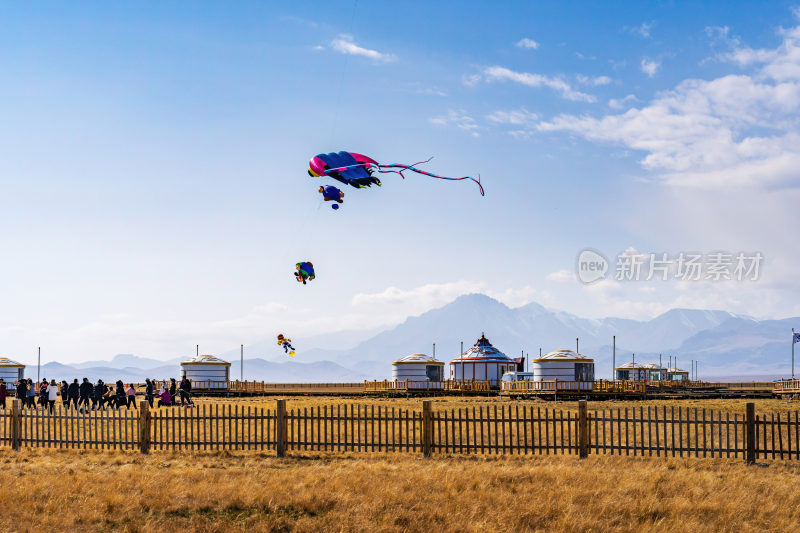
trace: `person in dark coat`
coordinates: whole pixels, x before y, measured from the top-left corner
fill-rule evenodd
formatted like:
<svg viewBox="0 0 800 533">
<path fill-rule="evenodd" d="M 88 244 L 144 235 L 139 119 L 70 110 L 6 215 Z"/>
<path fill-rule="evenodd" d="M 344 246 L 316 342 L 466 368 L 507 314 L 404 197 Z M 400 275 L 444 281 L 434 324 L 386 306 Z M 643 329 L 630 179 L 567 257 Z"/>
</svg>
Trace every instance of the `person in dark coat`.
<svg viewBox="0 0 800 533">
<path fill-rule="evenodd" d="M 78 408 L 78 404 L 80 393 L 80 386 L 77 379 L 76 377 L 72 383 L 68 385 L 68 407 L 71 403 L 76 410 Z"/>
<path fill-rule="evenodd" d="M 82 405 L 89 409 L 89 401 L 92 396 L 93 392 L 93 387 L 92 383 L 88 381 L 88 378 L 84 377 L 83 381 L 80 385 L 79 390 L 79 405 Z"/>
<path fill-rule="evenodd" d="M 149 378 L 146 378 L 145 383 L 145 398 L 148 402 L 149 405 L 152 409 L 154 398 L 154 386 L 152 382 Z"/>
<path fill-rule="evenodd" d="M 66 409 L 69 405 L 68 384 L 64 379 L 61 383 L 60 393 L 62 400 L 63 407 Z"/>
<path fill-rule="evenodd" d="M 48 394 L 49 396 L 48 389 L 49 385 L 46 379 L 43 379 L 39 387 L 39 405 L 45 408 L 48 406 Z"/>
<path fill-rule="evenodd" d="M 92 407 L 93 409 L 98 408 L 102 409 L 104 401 L 105 386 L 102 380 L 100 378 L 93 388 Z"/>
<path fill-rule="evenodd" d="M 116 407 L 119 408 L 127 405 L 126 391 L 122 380 L 118 380 L 116 383 L 116 392 L 115 390 L 116 396 L 115 400 L 116 402 Z"/>
<path fill-rule="evenodd" d="M 0 377 L 0 409 L 5 409 L 7 390 L 4 380 Z"/>
<path fill-rule="evenodd" d="M 170 384 L 169 389 L 170 397 L 174 404 L 174 400 L 176 396 L 177 388 L 177 384 L 175 379 L 174 378 L 170 378 Z"/>
<path fill-rule="evenodd" d="M 15 395 L 16 393 L 16 398 L 22 401 L 23 407 L 26 403 L 27 393 L 27 381 L 23 379 L 15 383 L 16 388 Z"/>
<path fill-rule="evenodd" d="M 186 376 L 183 376 L 180 385 L 180 390 L 181 406 L 186 405 L 186 403 L 192 404 L 191 399 L 191 390 L 192 388 L 191 381 L 186 378 Z"/>
</svg>

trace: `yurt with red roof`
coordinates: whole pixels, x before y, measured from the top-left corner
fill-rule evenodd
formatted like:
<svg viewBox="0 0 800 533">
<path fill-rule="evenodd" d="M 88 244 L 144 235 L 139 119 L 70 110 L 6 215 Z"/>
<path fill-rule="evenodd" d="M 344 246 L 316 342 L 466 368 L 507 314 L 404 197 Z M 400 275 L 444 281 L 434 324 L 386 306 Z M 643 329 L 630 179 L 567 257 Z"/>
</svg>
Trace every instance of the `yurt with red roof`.
<svg viewBox="0 0 800 533">
<path fill-rule="evenodd" d="M 474 346 L 450 362 L 450 378 L 457 381 L 490 381 L 492 386 L 499 387 L 504 373 L 516 370 L 516 362 L 494 347 L 483 334 Z"/>
</svg>

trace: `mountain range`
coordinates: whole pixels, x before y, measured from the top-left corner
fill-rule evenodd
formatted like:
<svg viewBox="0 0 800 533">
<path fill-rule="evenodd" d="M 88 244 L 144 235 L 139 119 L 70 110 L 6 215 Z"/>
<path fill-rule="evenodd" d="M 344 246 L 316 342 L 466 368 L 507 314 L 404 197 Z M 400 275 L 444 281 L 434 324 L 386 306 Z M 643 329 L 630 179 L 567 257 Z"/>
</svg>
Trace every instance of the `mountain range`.
<svg viewBox="0 0 800 533">
<path fill-rule="evenodd" d="M 402 323 L 386 331 L 343 332 L 332 335 L 331 347 L 327 347 L 323 336 L 307 339 L 295 338 L 293 343 L 298 350 L 296 358 L 288 359 L 270 336 L 245 347 L 244 379 L 277 382 L 341 382 L 391 378 L 391 362 L 410 353 L 433 353 L 445 363 L 459 354 L 462 342 L 465 349 L 473 344 L 483 332 L 497 348 L 511 357 L 529 353 L 529 359 L 556 349 L 574 349 L 578 337 L 581 353 L 594 358 L 597 378 L 610 378 L 612 370 L 612 336 L 616 336 L 616 365 L 634 359 L 639 362 L 659 362 L 659 355 L 666 366 L 669 355 L 677 359 L 678 366 L 689 370 L 692 360 L 698 361 L 699 378 L 719 377 L 746 379 L 786 376 L 791 372 L 791 326 L 800 323 L 800 319 L 760 320 L 719 310 L 673 309 L 647 321 L 618 318 L 588 319 L 546 308 L 536 303 L 511 308 L 483 294 L 469 294 L 458 298 L 444 306 L 407 319 Z M 107 381 L 143 381 L 145 377 L 161 378 L 179 375 L 179 358 L 163 361 L 128 354 L 119 354 L 110 361 L 90 361 L 69 366 L 56 363 L 42 365 L 41 376 L 62 379 L 87 377 Z M 231 378 L 240 377 L 239 349 L 216 355 L 231 362 Z"/>
</svg>

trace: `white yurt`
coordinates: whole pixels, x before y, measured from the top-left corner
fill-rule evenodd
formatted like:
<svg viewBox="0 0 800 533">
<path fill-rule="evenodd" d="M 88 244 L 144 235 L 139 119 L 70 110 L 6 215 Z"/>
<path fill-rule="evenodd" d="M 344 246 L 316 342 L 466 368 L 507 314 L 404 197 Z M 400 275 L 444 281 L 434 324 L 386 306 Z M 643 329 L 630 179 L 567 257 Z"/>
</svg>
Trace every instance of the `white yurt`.
<svg viewBox="0 0 800 533">
<path fill-rule="evenodd" d="M 634 362 L 629 362 L 615 368 L 615 379 L 618 380 L 641 381 L 647 381 L 649 378 L 649 370 L 644 365 Z"/>
<path fill-rule="evenodd" d="M 672 367 L 667 370 L 667 379 L 673 381 L 689 381 L 689 371 L 684 370 L 676 367 Z"/>
<path fill-rule="evenodd" d="M 0 357 L 0 376 L 4 381 L 7 388 L 13 388 L 15 382 L 16 382 L 24 377 L 24 373 L 25 365 L 5 357 Z"/>
<path fill-rule="evenodd" d="M 510 358 L 493 346 L 483 334 L 473 346 L 450 363 L 450 379 L 461 381 L 489 381 L 495 387 L 499 387 L 504 373 L 516 370 L 517 365 L 514 360 Z"/>
<path fill-rule="evenodd" d="M 594 360 L 571 350 L 566 349 L 554 351 L 532 361 L 533 367 L 534 381 L 550 381 L 557 380 L 562 381 L 581 382 L 575 386 L 580 390 L 592 390 L 594 383 Z"/>
<path fill-rule="evenodd" d="M 444 363 L 429 355 L 423 354 L 411 354 L 400 359 L 392 363 L 392 381 L 407 381 L 409 388 L 431 388 L 438 389 L 443 388 L 444 372 Z"/>
<path fill-rule="evenodd" d="M 661 381 L 667 379 L 667 369 L 663 367 L 656 363 L 649 363 L 642 366 L 648 370 L 648 377 L 649 381 Z"/>
<path fill-rule="evenodd" d="M 230 363 L 222 360 L 212 355 L 198 355 L 180 363 L 181 373 L 181 377 L 186 377 L 192 382 L 193 390 L 214 389 L 227 389 L 229 380 Z"/>
</svg>

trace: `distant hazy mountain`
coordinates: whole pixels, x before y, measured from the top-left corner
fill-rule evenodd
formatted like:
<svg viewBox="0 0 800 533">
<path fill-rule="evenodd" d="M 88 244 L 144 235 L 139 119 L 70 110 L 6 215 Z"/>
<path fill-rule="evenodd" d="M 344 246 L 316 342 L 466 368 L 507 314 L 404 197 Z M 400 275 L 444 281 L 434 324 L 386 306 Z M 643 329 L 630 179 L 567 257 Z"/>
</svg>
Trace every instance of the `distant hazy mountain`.
<svg viewBox="0 0 800 533">
<path fill-rule="evenodd" d="M 436 342 L 436 357 L 447 362 L 459 353 L 462 340 L 466 350 L 483 332 L 496 347 L 515 358 L 523 351 L 532 359 L 538 356 L 539 348 L 544 352 L 565 348 L 574 349 L 576 337 L 580 338 L 580 352 L 595 358 L 597 377 L 609 378 L 612 374 L 612 336 L 616 335 L 616 365 L 629 361 L 632 357 L 641 362 L 658 362 L 660 353 L 665 366 L 669 356 L 677 358 L 678 366 L 689 370 L 691 359 L 699 361 L 700 377 L 727 376 L 788 375 L 791 370 L 791 327 L 800 325 L 799 318 L 759 321 L 724 311 L 673 309 L 647 321 L 617 318 L 587 319 L 563 312 L 550 310 L 536 303 L 512 309 L 484 294 L 464 295 L 444 306 L 408 319 L 394 328 L 374 334 L 365 333 L 362 341 L 345 350 L 336 348 L 353 344 L 358 331 L 332 335 L 330 345 L 326 344 L 323 336 L 293 339 L 299 354 L 292 360 L 282 353 L 271 336 L 245 347 L 245 379 L 284 382 L 359 381 L 363 379 L 385 379 L 391 376 L 391 362 L 410 353 L 431 353 Z M 92 379 L 142 381 L 146 376 L 160 379 L 179 375 L 179 357 L 169 361 L 161 361 L 120 353 L 109 362 L 96 361 L 67 366 L 50 363 L 43 365 L 42 377 L 61 379 L 86 376 Z M 240 374 L 238 349 L 218 355 L 232 363 L 231 377 L 236 380 Z M 35 376 L 35 367 L 29 367 L 25 375 Z M 310 349 L 314 344 L 325 348 Z"/>
</svg>

